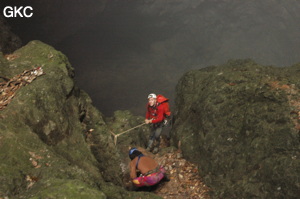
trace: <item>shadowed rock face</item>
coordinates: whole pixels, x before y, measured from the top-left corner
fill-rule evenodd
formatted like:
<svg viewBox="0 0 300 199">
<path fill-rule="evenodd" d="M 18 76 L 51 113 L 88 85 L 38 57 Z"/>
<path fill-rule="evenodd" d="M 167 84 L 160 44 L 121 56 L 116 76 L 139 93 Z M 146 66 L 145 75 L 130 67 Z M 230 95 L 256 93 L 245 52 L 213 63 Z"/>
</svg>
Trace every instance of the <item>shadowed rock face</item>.
<svg viewBox="0 0 300 199">
<path fill-rule="evenodd" d="M 75 86 L 73 79 L 74 73 L 73 69 L 65 56 L 50 46 L 38 41 L 33 41 L 5 58 L 0 53 L 0 75 L 9 79 L 25 71 L 41 66 L 45 74 L 38 77 L 29 84 L 18 89 L 10 103 L 0 113 L 0 180 L 0 198 L 8 197 L 25 198 L 132 198 L 140 197 L 155 198 L 153 194 L 144 194 L 127 192 L 123 187 L 122 179 L 126 169 L 122 168 L 122 163 L 120 150 L 116 148 L 109 132 L 110 127 L 106 123 L 101 113 L 93 106 L 90 98 L 86 93 Z M 111 120 L 112 124 L 118 125 L 115 120 L 121 120 L 125 126 L 135 125 L 139 121 L 128 112 L 116 114 Z M 137 144 L 138 137 L 132 140 L 128 143 Z M 122 119 L 125 113 L 128 121 Z M 125 141 L 119 138 L 120 142 Z"/>
<path fill-rule="evenodd" d="M 11 32 L 10 28 L 2 16 L 0 14 L 0 51 L 5 54 L 10 53 L 14 51 L 21 46 L 21 42 L 20 38 L 13 33 Z"/>
<path fill-rule="evenodd" d="M 236 60 L 220 66 L 213 66 L 188 72 L 181 78 L 177 86 L 176 111 L 174 133 L 174 143 L 180 141 L 183 154 L 187 159 L 198 163 L 200 172 L 208 186 L 212 187 L 214 198 L 297 198 L 300 193 L 299 177 L 300 159 L 299 127 L 300 117 L 300 83 L 299 79 L 300 71 L 300 64 L 284 68 L 261 66 L 250 60 Z"/>
</svg>

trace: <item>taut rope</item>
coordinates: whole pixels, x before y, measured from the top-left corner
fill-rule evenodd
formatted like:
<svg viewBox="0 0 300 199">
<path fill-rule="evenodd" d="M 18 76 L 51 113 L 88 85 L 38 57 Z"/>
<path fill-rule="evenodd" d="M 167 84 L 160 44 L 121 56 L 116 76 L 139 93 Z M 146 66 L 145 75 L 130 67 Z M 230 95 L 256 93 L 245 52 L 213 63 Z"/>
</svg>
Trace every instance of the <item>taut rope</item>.
<svg viewBox="0 0 300 199">
<path fill-rule="evenodd" d="M 117 138 L 123 134 L 124 134 L 132 130 L 137 128 L 146 124 L 147 123 L 143 123 L 141 124 L 129 129 L 118 134 L 116 134 L 111 131 L 110 132 L 114 137 L 114 143 L 116 146 L 117 142 Z"/>
</svg>

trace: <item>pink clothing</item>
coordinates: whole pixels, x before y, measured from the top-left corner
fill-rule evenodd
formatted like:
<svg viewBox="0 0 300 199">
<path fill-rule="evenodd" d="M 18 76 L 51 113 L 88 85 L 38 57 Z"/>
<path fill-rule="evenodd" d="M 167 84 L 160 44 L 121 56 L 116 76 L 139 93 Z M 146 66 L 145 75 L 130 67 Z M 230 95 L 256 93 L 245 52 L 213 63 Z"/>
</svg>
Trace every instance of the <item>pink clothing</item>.
<svg viewBox="0 0 300 199">
<path fill-rule="evenodd" d="M 134 185 L 138 187 L 149 186 L 155 185 L 156 184 L 161 181 L 164 177 L 164 173 L 166 172 L 164 168 L 162 167 L 160 167 L 158 172 L 152 173 L 146 176 L 143 176 L 135 178 L 133 180 Z"/>
</svg>

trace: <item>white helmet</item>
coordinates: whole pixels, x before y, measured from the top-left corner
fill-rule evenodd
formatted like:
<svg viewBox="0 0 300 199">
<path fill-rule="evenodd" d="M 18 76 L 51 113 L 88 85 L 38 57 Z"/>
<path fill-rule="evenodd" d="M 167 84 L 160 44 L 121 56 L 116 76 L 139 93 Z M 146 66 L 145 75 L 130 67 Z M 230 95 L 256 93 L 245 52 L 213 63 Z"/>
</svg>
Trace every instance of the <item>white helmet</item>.
<svg viewBox="0 0 300 199">
<path fill-rule="evenodd" d="M 152 93 L 148 95 L 148 99 L 151 98 L 157 98 L 156 94 Z"/>
</svg>

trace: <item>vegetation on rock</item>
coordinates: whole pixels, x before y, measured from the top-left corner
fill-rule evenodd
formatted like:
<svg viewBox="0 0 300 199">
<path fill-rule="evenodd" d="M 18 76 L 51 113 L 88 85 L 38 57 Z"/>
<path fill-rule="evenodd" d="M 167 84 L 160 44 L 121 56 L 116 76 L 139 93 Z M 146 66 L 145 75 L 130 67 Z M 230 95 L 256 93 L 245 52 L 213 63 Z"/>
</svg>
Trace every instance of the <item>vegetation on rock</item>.
<svg viewBox="0 0 300 199">
<path fill-rule="evenodd" d="M 25 71 L 38 67 L 42 67 L 45 75 L 38 77 L 29 84 L 17 90 L 12 100 L 0 113 L 0 180 L 0 198 L 115 198 L 156 198 L 155 194 L 130 192 L 123 187 L 123 173 L 120 163 L 120 154 L 114 144 L 107 125 L 101 113 L 92 105 L 92 101 L 86 93 L 75 86 L 73 78 L 74 71 L 67 59 L 62 53 L 39 41 L 33 41 L 8 56 L 0 55 L 0 73 L 3 78 L 3 82 Z"/>
<path fill-rule="evenodd" d="M 119 137 L 115 145 L 112 135 L 121 133 L 143 123 L 145 118 L 134 116 L 128 111 L 116 111 L 112 117 L 106 118 L 94 107 L 88 94 L 77 87 L 74 82 L 74 71 L 66 57 L 55 49 L 39 41 L 33 41 L 9 55 L 0 54 L 0 67 L 1 85 L 12 86 L 7 84 L 14 76 L 41 66 L 45 75 L 37 77 L 28 84 L 23 84 L 11 93 L 3 93 L 7 90 L 0 90 L 2 96 L 13 94 L 13 98 L 0 110 L 0 198 L 145 198 L 198 197 L 209 198 L 206 193 L 209 189 L 213 198 L 297 198 L 300 194 L 299 176 L 300 160 L 299 132 L 300 128 L 300 83 L 299 78 L 300 64 L 284 68 L 259 65 L 250 60 L 235 60 L 221 66 L 213 66 L 188 72 L 182 77 L 177 86 L 176 108 L 172 138 L 173 146 L 181 143 L 180 150 L 169 147 L 163 149 L 155 157 L 170 173 L 172 182 L 153 192 L 128 192 L 128 146 L 146 146 L 150 130 L 146 125 L 135 129 Z M 210 189 L 202 183 L 198 172 Z"/>
<path fill-rule="evenodd" d="M 199 165 L 199 171 L 207 185 L 212 188 L 212 195 L 216 198 L 297 198 L 300 194 L 300 186 L 299 182 L 300 172 L 300 148 L 299 137 L 300 109 L 299 105 L 300 97 L 300 83 L 299 79 L 300 71 L 300 64 L 289 67 L 281 68 L 269 66 L 261 66 L 250 60 L 231 60 L 226 64 L 219 66 L 213 66 L 188 72 L 182 77 L 177 86 L 176 110 L 174 132 L 174 143 L 181 141 L 183 154 L 187 159 Z"/>
</svg>

